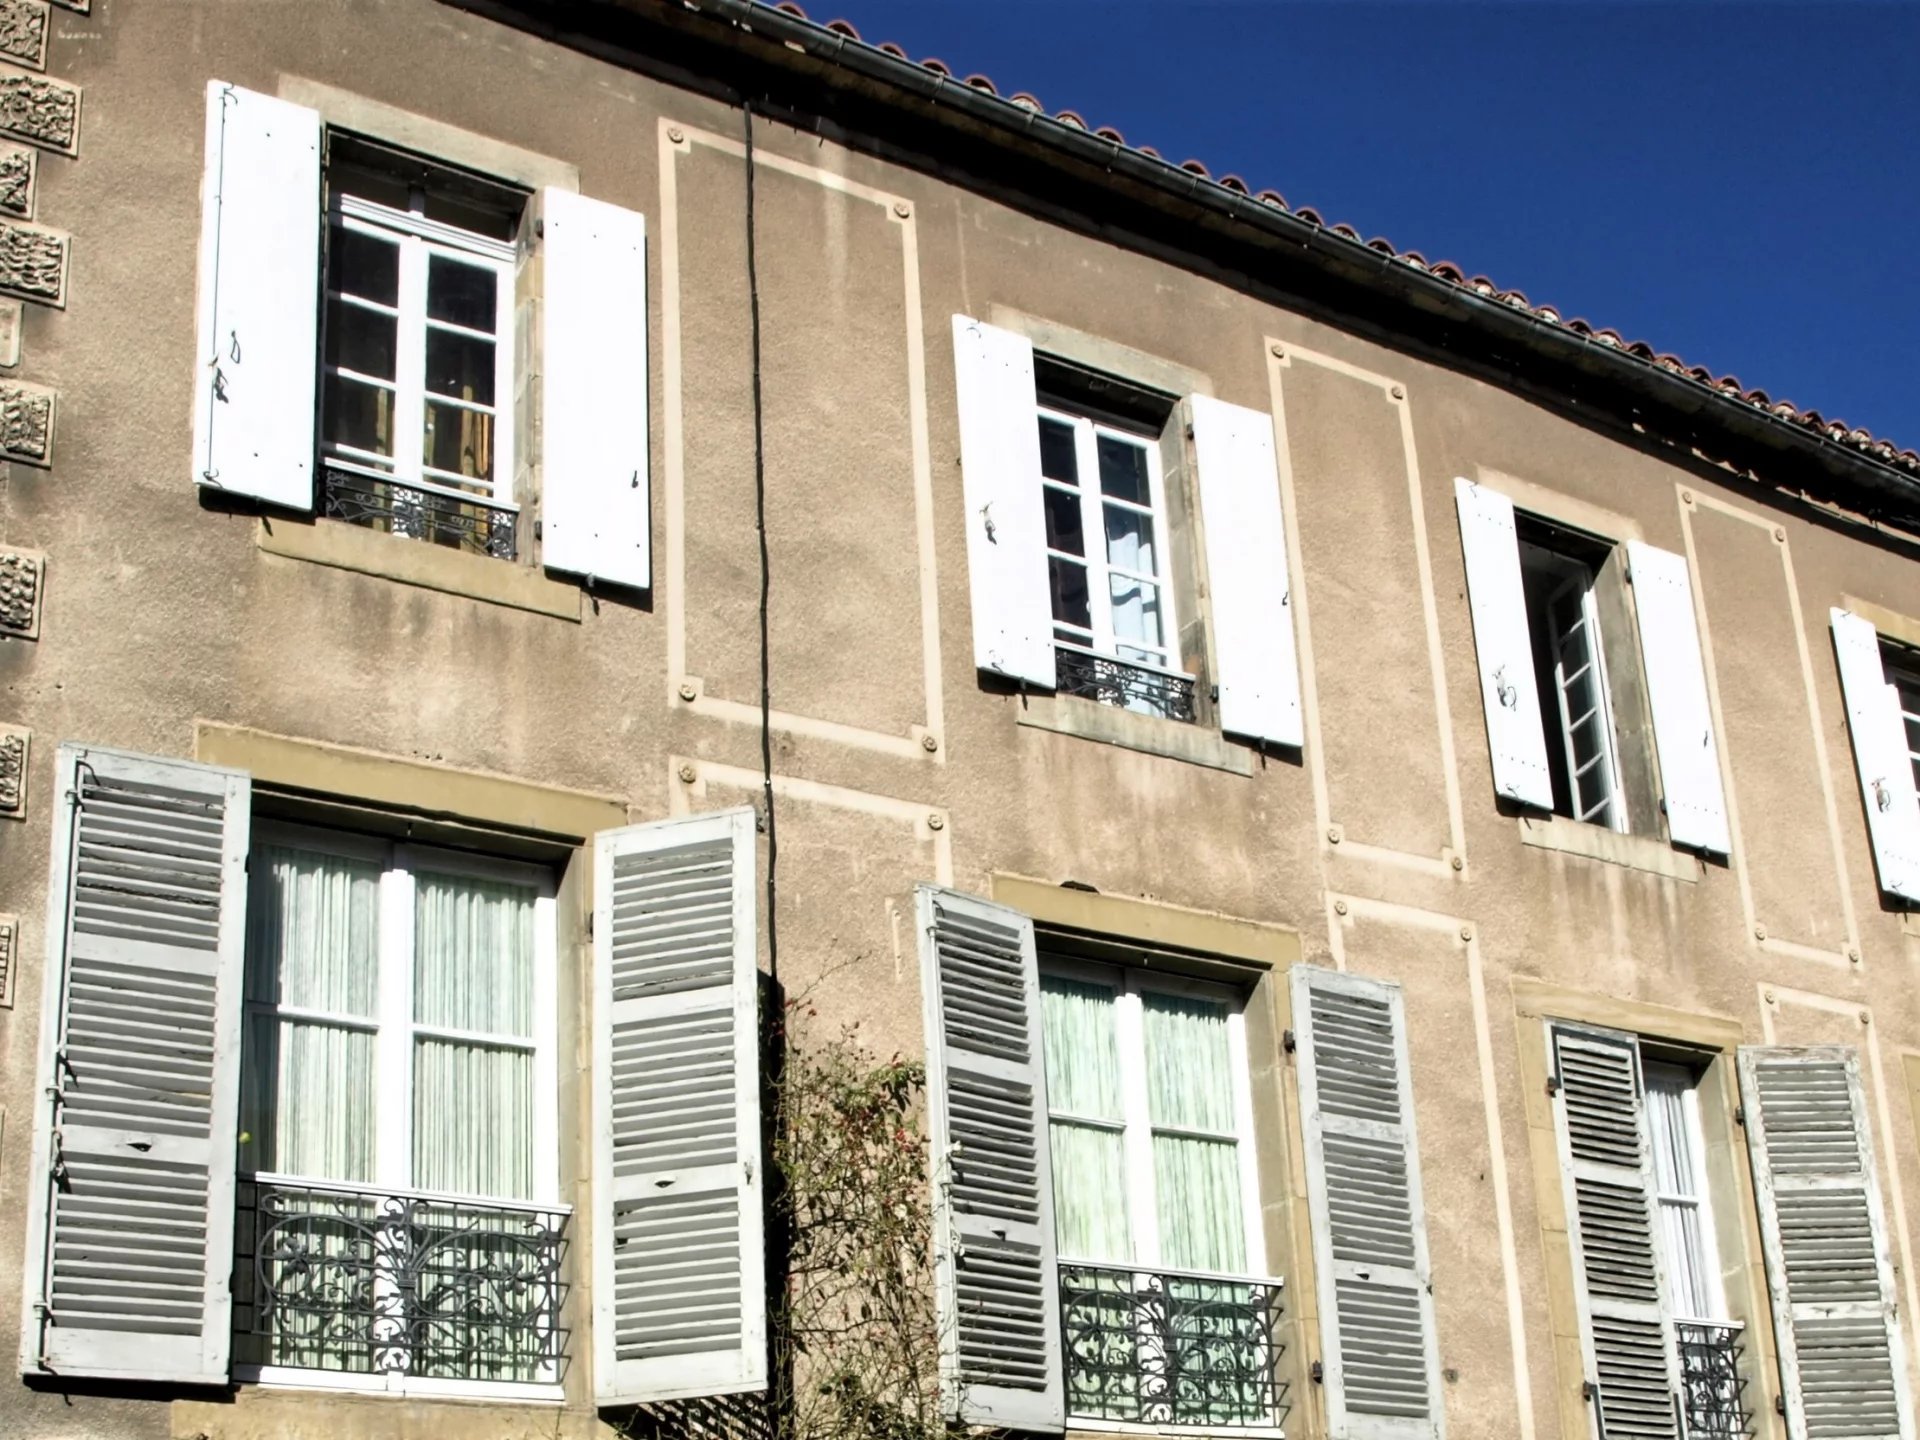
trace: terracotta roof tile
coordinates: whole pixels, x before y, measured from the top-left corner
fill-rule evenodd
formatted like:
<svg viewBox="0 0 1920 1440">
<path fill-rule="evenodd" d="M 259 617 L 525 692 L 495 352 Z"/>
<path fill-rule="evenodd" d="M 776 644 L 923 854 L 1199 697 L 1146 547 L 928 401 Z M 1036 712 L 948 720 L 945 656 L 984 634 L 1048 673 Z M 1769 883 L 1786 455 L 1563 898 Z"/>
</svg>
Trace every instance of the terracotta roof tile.
<svg viewBox="0 0 1920 1440">
<path fill-rule="evenodd" d="M 1920 452 L 1902 448 L 1838 419 L 1828 420 L 1817 410 L 1801 409 L 1788 400 L 1773 401 L 1763 389 L 1746 389 L 1735 376 L 1720 377 L 1640 341 L 1629 342 L 1613 329 L 1597 329 L 1584 319 L 1566 319 L 1551 305 L 1535 305 L 1522 291 L 1501 289 L 1484 275 L 1467 278 L 1462 268 L 1449 261 L 1429 262 L 1417 251 L 1399 251 L 1384 237 L 1364 242 L 1350 224 L 1327 227 L 1336 235 L 1402 261 L 1461 288 L 1496 299 L 1593 342 L 1619 350 L 1714 389 L 1783 420 L 1813 431 L 1920 479 Z M 1062 109 L 1050 118 L 1157 160 L 1160 152 L 1146 145 L 1128 147 L 1123 135 L 1111 126 L 1094 129 L 1077 112 Z M 1307 206 L 1291 207 L 1279 192 L 1263 188 L 1256 198 L 1313 226 L 1327 226 L 1319 212 Z M 1189 159 L 1178 168 L 1242 196 L 1249 193 L 1246 183 L 1237 176 L 1213 177 L 1203 162 Z M 1043 101 L 1024 91 L 1003 99 L 1032 112 L 1047 114 Z M 845 20 L 834 20 L 821 27 L 845 38 L 867 45 L 855 27 Z M 965 85 L 995 96 L 1000 94 L 988 76 L 966 76 Z M 774 9 L 816 25 L 793 0 L 782 0 Z M 929 57 L 918 62 L 925 69 L 950 78 L 954 72 L 942 61 Z M 886 41 L 872 47 L 900 59 L 910 58 L 902 47 Z"/>
</svg>

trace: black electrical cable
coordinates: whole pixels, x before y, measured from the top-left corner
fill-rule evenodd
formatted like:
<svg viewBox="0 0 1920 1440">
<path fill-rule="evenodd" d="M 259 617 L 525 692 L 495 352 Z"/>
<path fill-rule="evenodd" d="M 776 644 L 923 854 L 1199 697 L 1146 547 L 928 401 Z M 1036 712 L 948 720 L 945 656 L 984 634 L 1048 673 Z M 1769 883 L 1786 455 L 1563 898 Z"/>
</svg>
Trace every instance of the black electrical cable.
<svg viewBox="0 0 1920 1440">
<path fill-rule="evenodd" d="M 749 303 L 754 454 L 755 509 L 760 565 L 759 644 L 762 771 L 767 858 L 764 923 L 770 979 L 778 980 L 777 913 L 776 909 L 778 845 L 775 812 L 771 722 L 770 603 L 770 566 L 766 505 L 764 421 L 760 307 L 756 251 L 754 113 L 751 100 L 743 101 L 746 190 L 746 224 L 745 253 Z"/>
</svg>

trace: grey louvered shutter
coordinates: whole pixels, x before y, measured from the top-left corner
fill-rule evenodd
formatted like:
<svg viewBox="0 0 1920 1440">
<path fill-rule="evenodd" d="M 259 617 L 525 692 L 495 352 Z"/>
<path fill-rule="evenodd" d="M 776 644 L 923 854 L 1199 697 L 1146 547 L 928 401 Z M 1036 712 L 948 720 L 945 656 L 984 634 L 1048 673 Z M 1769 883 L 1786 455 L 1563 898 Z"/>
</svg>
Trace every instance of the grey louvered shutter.
<svg viewBox="0 0 1920 1440">
<path fill-rule="evenodd" d="M 764 1389 L 767 1377 L 759 1093 L 754 815 L 744 809 L 601 832 L 595 842 L 592 1012 L 594 1389 L 601 1405 L 632 1404 Z"/>
<path fill-rule="evenodd" d="M 1301 965 L 1290 975 L 1303 1133 L 1322 1333 L 1323 1373 L 1331 1437 L 1413 1437 L 1441 1435 L 1444 1422 L 1436 1385 L 1437 1347 L 1401 991 L 1397 985 Z"/>
<path fill-rule="evenodd" d="M 1654 1213 L 1654 1186 L 1644 1118 L 1644 1095 L 1637 1042 L 1631 1035 L 1583 1027 L 1555 1026 L 1552 1033 L 1556 1087 L 1554 1102 L 1589 1383 L 1599 1412 L 1599 1433 L 1609 1440 L 1679 1440 L 1677 1355 Z"/>
<path fill-rule="evenodd" d="M 1062 1430 L 1065 1419 L 1037 964 L 1032 923 L 1020 912 L 954 892 L 923 885 L 918 891 L 935 1219 L 936 1279 L 943 1398 L 949 1412 L 965 1423 L 1031 1430 Z"/>
<path fill-rule="evenodd" d="M 1855 1053 L 1848 1047 L 1786 1048 L 1746 1047 L 1739 1052 L 1739 1070 L 1790 1434 L 1797 1440 L 1892 1440 L 1914 1434 L 1882 1206 Z"/>
<path fill-rule="evenodd" d="M 250 787 L 243 773 L 83 747 L 62 745 L 58 754 L 46 972 L 22 1324 L 23 1373 L 223 1384 L 228 1372 L 238 1066 Z"/>
</svg>

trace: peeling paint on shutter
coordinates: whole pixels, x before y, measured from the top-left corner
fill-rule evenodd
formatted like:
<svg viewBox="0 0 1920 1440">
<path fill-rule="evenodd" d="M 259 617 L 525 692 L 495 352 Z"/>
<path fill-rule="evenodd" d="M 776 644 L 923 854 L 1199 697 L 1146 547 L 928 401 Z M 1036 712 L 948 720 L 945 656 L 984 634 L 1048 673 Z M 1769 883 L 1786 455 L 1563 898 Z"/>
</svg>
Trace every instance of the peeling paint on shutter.
<svg viewBox="0 0 1920 1440">
<path fill-rule="evenodd" d="M 1295 748 L 1303 744 L 1299 671 L 1272 418 L 1269 414 L 1197 394 L 1191 398 L 1196 473 L 1202 510 L 1221 725 L 1224 731 Z"/>
<path fill-rule="evenodd" d="M 600 1405 L 631 1404 L 765 1389 L 766 1369 L 758 1046 L 754 815 L 744 809 L 601 832 L 595 839 L 592 1038 L 594 1386 Z"/>
<path fill-rule="evenodd" d="M 1920 902 L 1920 810 L 1897 692 L 1886 681 L 1878 633 L 1869 621 L 1836 607 L 1830 613 L 1833 637 L 1870 837 L 1881 888 L 1889 894 Z"/>
<path fill-rule="evenodd" d="M 1401 990 L 1397 985 L 1300 965 L 1291 971 L 1292 1006 L 1322 1337 L 1329 1434 L 1333 1437 L 1438 1437 L 1444 1431 L 1437 1384 L 1438 1356 Z"/>
<path fill-rule="evenodd" d="M 1724 856 L 1730 853 L 1730 831 L 1687 557 L 1632 540 L 1626 546 L 1670 839 L 1676 844 Z"/>
<path fill-rule="evenodd" d="M 1455 478 L 1455 489 L 1468 584 L 1468 593 L 1496 793 L 1545 811 L 1553 808 L 1552 782 L 1532 655 L 1513 506 L 1505 495 L 1464 478 Z"/>
<path fill-rule="evenodd" d="M 1849 1047 L 1744 1047 L 1739 1053 L 1739 1070 L 1790 1434 L 1797 1440 L 1902 1440 L 1913 1435 L 1905 1356 L 1899 1330 L 1885 1222 L 1860 1083 L 1857 1052 Z"/>
<path fill-rule="evenodd" d="M 208 84 L 197 317 L 193 473 L 196 484 L 303 512 L 313 509 L 322 202 L 319 115 L 313 110 L 216 80 Z"/>
<path fill-rule="evenodd" d="M 1057 1432 L 1066 1425 L 1036 953 L 1032 923 L 1017 911 L 947 890 L 922 885 L 918 892 L 936 1236 L 936 1280 L 943 1398 L 949 1413 L 965 1423 Z"/>
<path fill-rule="evenodd" d="M 1599 1433 L 1611 1440 L 1680 1440 L 1677 1357 L 1653 1207 L 1654 1190 L 1637 1041 L 1629 1034 L 1556 1024 L 1551 1030 L 1557 1091 L 1554 1103 L 1588 1374 L 1599 1416 Z"/>
<path fill-rule="evenodd" d="M 58 755 L 46 978 L 22 1329 L 22 1371 L 29 1374 L 225 1384 L 228 1370 L 239 1033 L 250 784 L 241 772 L 64 745 Z"/>
<path fill-rule="evenodd" d="M 952 321 L 975 662 L 978 668 L 1051 692 L 1056 684 L 1032 344 L 1023 336 L 956 314 Z"/>
</svg>

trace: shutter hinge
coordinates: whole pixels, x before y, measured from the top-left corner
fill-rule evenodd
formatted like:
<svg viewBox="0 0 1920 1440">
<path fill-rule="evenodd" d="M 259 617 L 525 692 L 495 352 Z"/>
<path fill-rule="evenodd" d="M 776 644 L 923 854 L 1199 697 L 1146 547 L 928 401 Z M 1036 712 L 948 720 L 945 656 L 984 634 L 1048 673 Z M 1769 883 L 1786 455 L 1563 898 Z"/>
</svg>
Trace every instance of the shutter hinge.
<svg viewBox="0 0 1920 1440">
<path fill-rule="evenodd" d="M 1787 1412 L 1784 1393 L 1776 1393 L 1774 1397 L 1774 1409 L 1776 1414 L 1785 1416 Z"/>
<path fill-rule="evenodd" d="M 1744 1105 L 1737 1105 L 1733 1113 L 1733 1120 L 1736 1125 L 1743 1128 L 1746 1126 L 1746 1118 L 1744 1109 Z"/>
<path fill-rule="evenodd" d="M 585 922 L 585 936 L 590 943 L 594 937 L 594 912 L 590 910 L 586 915 Z"/>
<path fill-rule="evenodd" d="M 1581 1388 L 1581 1395 L 1584 1402 L 1591 1403 L 1596 1400 L 1598 1392 L 1597 1386 L 1591 1380 L 1583 1380 Z"/>
<path fill-rule="evenodd" d="M 1324 1370 L 1322 1361 L 1317 1359 L 1311 1362 L 1309 1372 L 1311 1381 L 1316 1384 L 1324 1384 Z"/>
<path fill-rule="evenodd" d="M 1292 1054 L 1296 1052 L 1297 1044 L 1295 1033 L 1292 1029 L 1284 1029 L 1282 1039 L 1284 1053 Z"/>
<path fill-rule="evenodd" d="M 1549 1097 L 1556 1097 L 1561 1091 L 1561 1080 L 1557 1074 L 1548 1076 L 1546 1083 L 1546 1092 Z"/>
</svg>

